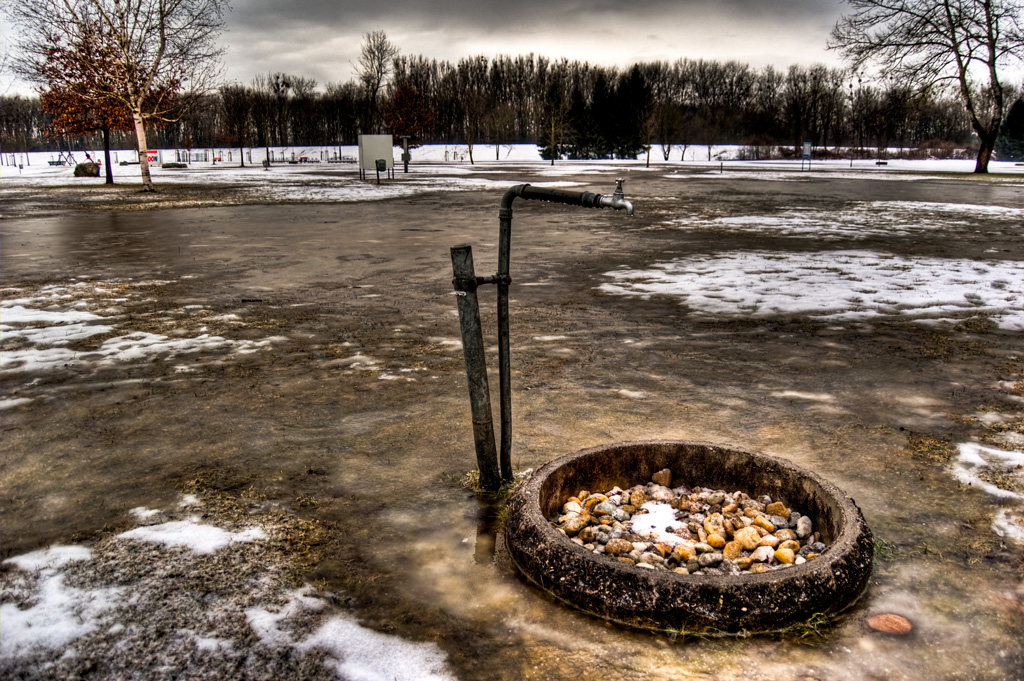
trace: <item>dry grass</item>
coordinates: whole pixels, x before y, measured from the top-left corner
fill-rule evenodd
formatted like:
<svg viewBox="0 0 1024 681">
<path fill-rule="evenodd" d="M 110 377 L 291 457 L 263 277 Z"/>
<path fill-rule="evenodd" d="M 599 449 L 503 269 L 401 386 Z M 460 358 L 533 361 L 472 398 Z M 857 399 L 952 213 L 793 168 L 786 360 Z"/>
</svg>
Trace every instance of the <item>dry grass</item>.
<svg viewBox="0 0 1024 681">
<path fill-rule="evenodd" d="M 948 436 L 936 437 L 926 434 L 910 431 L 906 434 L 908 441 L 903 450 L 909 453 L 912 458 L 930 463 L 943 465 L 948 464 L 956 453 L 956 449 Z"/>
<path fill-rule="evenodd" d="M 183 493 L 195 495 L 202 500 L 207 521 L 218 526 L 237 528 L 258 525 L 264 527 L 270 537 L 270 549 L 283 566 L 289 581 L 296 585 L 301 584 L 304 576 L 325 559 L 334 543 L 333 532 L 323 522 L 301 518 L 275 504 L 268 503 L 265 495 L 253 485 L 244 486 L 237 494 L 217 489 L 224 481 L 215 481 L 210 475 L 200 474 L 187 481 L 182 487 Z M 295 501 L 298 508 L 317 508 L 322 503 L 318 498 L 304 494 Z"/>
</svg>

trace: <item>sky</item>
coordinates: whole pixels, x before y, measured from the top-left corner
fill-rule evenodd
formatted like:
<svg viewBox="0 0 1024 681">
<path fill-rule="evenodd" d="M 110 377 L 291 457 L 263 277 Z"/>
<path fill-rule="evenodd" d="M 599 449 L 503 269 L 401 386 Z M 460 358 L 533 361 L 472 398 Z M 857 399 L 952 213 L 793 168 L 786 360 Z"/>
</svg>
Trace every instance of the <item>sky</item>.
<svg viewBox="0 0 1024 681">
<path fill-rule="evenodd" d="M 770 64 L 784 70 L 793 64 L 841 66 L 839 55 L 825 49 L 829 32 L 844 10 L 843 0 L 530 0 L 511 2 L 503 0 L 393 0 L 383 3 L 348 0 L 232 0 L 223 42 L 226 47 L 224 81 L 248 84 L 258 73 L 283 72 L 315 79 L 320 85 L 351 80 L 365 33 L 382 29 L 404 55 L 417 55 L 454 62 L 465 56 L 533 53 L 553 58 L 567 57 L 606 66 L 624 66 L 640 61 L 690 59 L 736 60 L 758 68 Z M 10 78 L 3 77 L 3 90 L 10 90 Z M 3 22 L 4 45 L 10 28 Z"/>
</svg>

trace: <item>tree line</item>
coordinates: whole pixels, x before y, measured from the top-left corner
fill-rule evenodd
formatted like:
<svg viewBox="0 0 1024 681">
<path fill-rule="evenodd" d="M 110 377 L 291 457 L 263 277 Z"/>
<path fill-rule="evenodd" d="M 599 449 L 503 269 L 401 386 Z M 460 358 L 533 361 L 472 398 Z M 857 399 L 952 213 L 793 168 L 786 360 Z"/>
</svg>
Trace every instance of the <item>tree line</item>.
<svg viewBox="0 0 1024 681">
<path fill-rule="evenodd" d="M 639 63 L 623 69 L 533 55 L 465 58 L 455 63 L 416 56 L 394 56 L 376 82 L 368 87 L 365 78 L 318 87 L 315 79 L 282 73 L 256 76 L 250 84 L 228 84 L 200 98 L 183 118 L 152 129 L 151 147 L 176 148 L 354 145 L 360 133 L 389 132 L 410 137 L 413 146 L 428 143 L 465 144 L 472 154 L 477 145 L 529 143 L 542 147 L 543 155 L 578 159 L 631 158 L 648 151 L 667 160 L 695 145 L 740 144 L 756 155 L 782 146 L 796 151 L 805 140 L 824 150 L 839 146 L 864 150 L 926 146 L 935 149 L 969 146 L 972 140 L 971 122 L 957 93 L 896 82 L 870 83 L 837 68 L 794 65 L 784 72 L 770 66 L 758 70 L 736 61 L 690 60 Z M 5 96 L 0 103 L 0 144 L 5 151 L 58 150 L 61 145 L 88 146 L 96 141 L 85 135 L 63 140 L 50 136 L 53 120 L 36 97 Z M 132 130 L 113 131 L 113 147 L 132 148 Z"/>
<path fill-rule="evenodd" d="M 1024 58 L 1024 21 L 1019 0 L 845 0 L 851 9 L 834 25 L 827 47 L 842 52 L 847 71 L 822 66 L 754 69 L 735 61 L 685 60 L 641 63 L 620 69 L 534 56 L 468 57 L 454 63 L 402 55 L 382 30 L 365 34 L 355 81 L 319 89 L 313 79 L 279 73 L 256 77 L 251 83 L 214 87 L 223 50 L 217 41 L 225 26 L 226 0 L 141 0 L 125 5 L 117 0 L 23 0 L 3 6 L 19 30 L 11 69 L 41 89 L 40 107 L 30 101 L 9 101 L 1 134 L 26 150 L 53 140 L 101 132 L 108 167 L 111 134 L 134 129 L 144 190 L 153 191 L 145 150 L 154 147 L 267 146 L 294 145 L 350 145 L 358 134 L 386 132 L 417 142 L 465 143 L 472 163 L 474 145 L 527 142 L 540 145 L 546 158 L 631 158 L 658 145 L 666 160 L 676 147 L 714 144 L 745 143 L 753 156 L 810 142 L 827 151 L 839 145 L 858 148 L 976 143 L 976 172 L 984 174 L 1022 94 L 1005 79 Z M 877 67 L 875 80 L 850 76 Z"/>
</svg>

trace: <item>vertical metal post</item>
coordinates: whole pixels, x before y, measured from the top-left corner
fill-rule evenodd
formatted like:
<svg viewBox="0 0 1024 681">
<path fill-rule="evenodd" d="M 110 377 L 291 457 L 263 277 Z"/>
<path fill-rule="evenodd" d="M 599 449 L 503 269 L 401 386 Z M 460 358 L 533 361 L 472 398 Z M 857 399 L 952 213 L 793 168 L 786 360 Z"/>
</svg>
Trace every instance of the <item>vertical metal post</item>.
<svg viewBox="0 0 1024 681">
<path fill-rule="evenodd" d="M 509 320 L 510 248 L 512 213 L 511 207 L 502 206 L 499 211 L 499 253 L 497 279 L 497 299 L 500 405 L 500 471 L 503 480 L 511 480 L 513 476 L 511 461 L 511 375 L 510 366 L 510 337 Z"/>
<path fill-rule="evenodd" d="M 477 286 L 471 246 L 461 245 L 450 248 L 464 352 L 471 405 L 474 437 L 481 488 L 495 492 L 500 486 L 498 459 L 495 444 L 493 423 L 477 292 Z"/>
</svg>

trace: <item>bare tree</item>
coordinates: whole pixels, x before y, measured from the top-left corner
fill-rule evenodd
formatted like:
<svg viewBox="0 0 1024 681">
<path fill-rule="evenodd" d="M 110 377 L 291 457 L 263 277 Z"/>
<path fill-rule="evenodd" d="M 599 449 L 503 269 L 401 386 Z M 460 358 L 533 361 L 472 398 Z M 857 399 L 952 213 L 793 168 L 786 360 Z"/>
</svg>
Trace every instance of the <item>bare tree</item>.
<svg viewBox="0 0 1024 681">
<path fill-rule="evenodd" d="M 469 154 L 470 164 L 474 163 L 473 150 L 482 130 L 485 117 L 492 104 L 488 87 L 488 59 L 482 56 L 464 58 L 457 63 L 456 80 L 462 104 L 461 111 L 463 115 L 462 127 Z"/>
<path fill-rule="evenodd" d="M 274 80 L 272 74 L 257 74 L 254 78 L 251 85 L 251 92 L 253 97 L 252 114 L 253 121 L 259 145 L 264 147 L 265 153 L 265 161 L 268 166 L 271 162 L 271 154 L 269 148 L 272 142 L 272 138 L 276 111 Z"/>
<path fill-rule="evenodd" d="M 11 62 L 10 57 L 10 52 L 6 44 L 0 45 L 0 85 L 3 89 L 2 94 L 6 94 L 11 88 L 14 83 L 8 82 L 11 70 L 10 66 Z"/>
<path fill-rule="evenodd" d="M 847 0 L 854 12 L 841 18 L 832 31 L 829 48 L 840 49 L 855 71 L 870 62 L 878 62 L 886 76 L 921 87 L 950 82 L 955 83 L 980 143 L 975 172 L 985 174 L 1002 122 L 1007 94 L 999 73 L 1024 59 L 1024 32 L 1022 28 L 1022 4 L 1014 0 Z"/>
<path fill-rule="evenodd" d="M 240 167 L 245 167 L 245 146 L 251 141 L 250 132 L 253 121 L 253 100 L 252 93 L 245 86 L 238 84 L 230 84 L 220 87 L 221 101 L 223 112 L 222 124 L 228 141 L 238 146 L 240 154 Z"/>
<path fill-rule="evenodd" d="M 91 80 L 103 91 L 94 93 L 98 99 L 119 101 L 130 111 L 135 127 L 144 190 L 153 191 L 147 156 L 146 124 L 180 119 L 194 99 L 212 90 L 219 75 L 220 57 L 223 51 L 216 43 L 224 27 L 225 0 L 19 0 L 5 4 L 6 10 L 19 29 L 14 70 L 27 80 L 41 85 L 47 82 L 47 66 L 55 52 L 66 54 L 70 46 L 83 43 L 100 42 L 111 47 L 113 61 Z M 89 69 L 91 64 L 83 63 L 80 68 Z"/>
<path fill-rule="evenodd" d="M 365 89 L 369 105 L 369 121 L 374 133 L 378 130 L 382 120 L 381 108 L 379 101 L 380 94 L 393 70 L 393 61 L 399 55 L 400 49 L 391 42 L 384 31 L 378 30 L 365 34 L 357 67 L 357 74 Z"/>
</svg>

